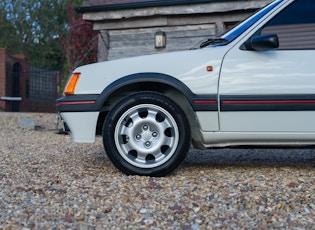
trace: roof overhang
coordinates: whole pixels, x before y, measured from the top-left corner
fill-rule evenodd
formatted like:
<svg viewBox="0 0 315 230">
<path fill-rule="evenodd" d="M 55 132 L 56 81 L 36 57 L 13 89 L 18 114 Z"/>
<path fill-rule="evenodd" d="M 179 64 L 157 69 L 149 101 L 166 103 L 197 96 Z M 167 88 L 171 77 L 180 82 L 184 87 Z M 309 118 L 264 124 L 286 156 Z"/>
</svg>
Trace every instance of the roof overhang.
<svg viewBox="0 0 315 230">
<path fill-rule="evenodd" d="M 139 0 L 139 1 L 120 3 L 114 3 L 99 5 L 84 6 L 74 9 L 79 13 L 98 12 L 105 11 L 118 10 L 133 9 L 151 7 L 173 6 L 180 5 L 194 4 L 198 4 L 214 2 L 225 2 L 240 1 L 238 0 L 151 0 L 143 1 Z"/>
</svg>

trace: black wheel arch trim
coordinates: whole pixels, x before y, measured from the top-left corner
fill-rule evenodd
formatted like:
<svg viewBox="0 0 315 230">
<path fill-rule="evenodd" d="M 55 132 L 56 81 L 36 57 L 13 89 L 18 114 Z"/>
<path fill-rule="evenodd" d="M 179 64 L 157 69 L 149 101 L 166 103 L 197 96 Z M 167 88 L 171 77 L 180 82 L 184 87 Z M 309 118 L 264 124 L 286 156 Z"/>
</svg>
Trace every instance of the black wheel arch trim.
<svg viewBox="0 0 315 230">
<path fill-rule="evenodd" d="M 189 87 L 179 80 L 169 75 L 164 74 L 160 73 L 148 72 L 146 73 L 142 73 L 132 74 L 121 78 L 113 82 L 105 88 L 98 98 L 97 103 L 100 110 L 103 105 L 108 97 L 114 92 L 120 88 L 131 84 L 144 82 L 161 83 L 171 86 L 175 88 L 181 92 L 188 100 L 195 111 L 218 111 L 217 100 L 217 94 L 209 94 L 197 95 L 192 92 Z"/>
</svg>

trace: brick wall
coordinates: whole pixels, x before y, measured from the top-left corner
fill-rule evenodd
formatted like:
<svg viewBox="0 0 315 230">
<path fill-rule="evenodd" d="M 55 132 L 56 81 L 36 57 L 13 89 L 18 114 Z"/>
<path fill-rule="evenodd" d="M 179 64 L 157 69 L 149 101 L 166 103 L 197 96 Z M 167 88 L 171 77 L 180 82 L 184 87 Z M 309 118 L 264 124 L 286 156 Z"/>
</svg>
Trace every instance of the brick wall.
<svg viewBox="0 0 315 230">
<path fill-rule="evenodd" d="M 0 97 L 2 97 L 6 95 L 6 50 L 4 49 L 0 49 Z M 0 100 L 0 110 L 6 110 L 5 106 L 7 102 Z"/>
<path fill-rule="evenodd" d="M 14 54 L 5 49 L 0 49 L 0 111 L 27 112 L 56 112 L 55 102 L 58 95 L 58 90 L 60 86 L 60 71 L 49 71 L 30 67 L 28 57 L 22 54 Z M 7 100 L 13 98 L 21 98 L 20 101 Z"/>
<path fill-rule="evenodd" d="M 19 66 L 19 78 L 18 85 L 16 85 L 19 96 L 23 98 L 18 107 L 18 111 L 25 111 L 25 109 L 29 103 L 29 100 L 26 99 L 28 98 L 24 98 L 26 93 L 26 82 L 30 80 L 22 73 L 29 72 L 30 67 L 28 59 L 26 55 L 22 54 L 14 54 L 5 49 L 0 49 L 0 97 L 11 97 L 17 95 L 12 95 L 12 72 L 15 64 Z M 9 111 L 13 111 L 13 102 L 6 100 L 0 100 L 0 110 Z"/>
</svg>

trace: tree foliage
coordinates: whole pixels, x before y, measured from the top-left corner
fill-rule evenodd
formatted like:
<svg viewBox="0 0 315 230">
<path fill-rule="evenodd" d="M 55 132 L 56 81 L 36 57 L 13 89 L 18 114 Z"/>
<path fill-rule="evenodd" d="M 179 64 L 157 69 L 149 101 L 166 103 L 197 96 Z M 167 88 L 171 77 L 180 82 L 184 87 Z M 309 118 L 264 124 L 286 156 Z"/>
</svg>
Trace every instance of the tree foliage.
<svg viewBox="0 0 315 230">
<path fill-rule="evenodd" d="M 97 32 L 94 31 L 90 22 L 83 20 L 82 15 L 75 14 L 73 7 L 69 4 L 67 8 L 68 10 L 68 23 L 69 27 L 68 32 L 64 37 L 61 37 L 64 53 L 66 54 L 68 66 L 68 73 L 72 72 L 74 69 L 80 65 L 96 62 L 97 57 L 97 53 L 98 37 Z"/>
<path fill-rule="evenodd" d="M 72 11 L 70 14 L 75 14 L 73 8 L 80 6 L 83 0 L 15 0 L 1 0 L 0 5 L 0 47 L 3 47 L 15 53 L 23 53 L 29 55 L 31 65 L 35 67 L 55 70 L 64 68 L 68 60 L 67 53 L 64 52 L 62 39 L 69 38 L 68 33 L 72 25 L 69 25 L 69 9 L 68 5 L 72 6 Z"/>
<path fill-rule="evenodd" d="M 3 2 L 1 2 L 0 5 L 0 48 L 5 48 L 18 50 L 22 47 L 16 47 L 19 46 L 19 37 L 14 27 L 7 18 L 5 8 Z"/>
</svg>

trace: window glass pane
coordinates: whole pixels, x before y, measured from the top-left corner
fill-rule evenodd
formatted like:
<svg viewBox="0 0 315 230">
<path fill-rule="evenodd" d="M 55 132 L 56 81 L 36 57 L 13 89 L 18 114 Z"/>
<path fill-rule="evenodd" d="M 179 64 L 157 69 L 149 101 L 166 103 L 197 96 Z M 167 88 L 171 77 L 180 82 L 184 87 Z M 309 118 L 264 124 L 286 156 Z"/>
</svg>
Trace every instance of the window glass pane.
<svg viewBox="0 0 315 230">
<path fill-rule="evenodd" d="M 291 4 L 285 9 L 281 12 L 265 25 L 260 34 L 277 34 L 279 38 L 279 49 L 315 49 L 315 0 L 298 0 Z"/>
</svg>

